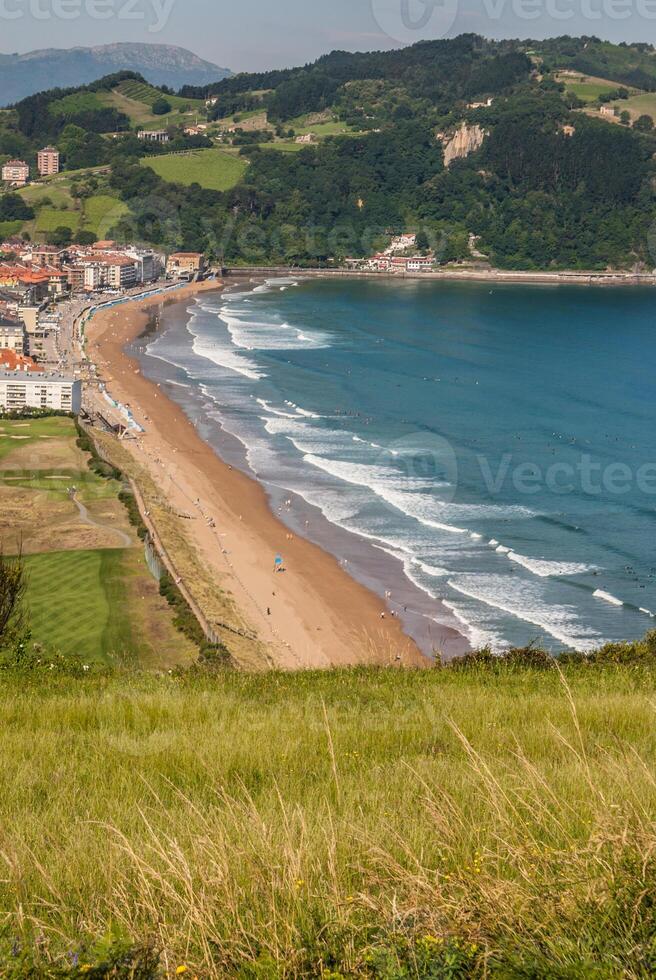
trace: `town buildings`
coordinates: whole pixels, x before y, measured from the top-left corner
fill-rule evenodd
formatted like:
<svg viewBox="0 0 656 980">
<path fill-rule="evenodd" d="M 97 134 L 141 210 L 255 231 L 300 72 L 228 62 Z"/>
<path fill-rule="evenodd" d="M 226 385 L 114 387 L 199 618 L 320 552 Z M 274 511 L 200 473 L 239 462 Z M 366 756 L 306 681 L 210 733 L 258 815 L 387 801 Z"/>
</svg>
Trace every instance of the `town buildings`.
<svg viewBox="0 0 656 980">
<path fill-rule="evenodd" d="M 171 276 L 187 277 L 192 278 L 203 271 L 205 263 L 204 257 L 202 253 L 192 252 L 180 252 L 171 254 L 167 262 L 166 273 Z"/>
<path fill-rule="evenodd" d="M 11 372 L 2 371 L 0 375 L 0 409 L 7 411 L 18 411 L 29 408 L 58 410 L 78 414 L 81 408 L 82 385 L 79 380 L 58 374 Z"/>
<path fill-rule="evenodd" d="M 419 255 L 401 256 L 388 253 L 379 253 L 369 258 L 362 259 L 352 258 L 346 259 L 347 266 L 351 268 L 366 271 L 393 273 L 405 273 L 428 272 L 433 270 L 436 261 L 432 255 Z"/>
<path fill-rule="evenodd" d="M 58 174 L 60 171 L 60 155 L 58 150 L 52 146 L 48 146 L 39 151 L 37 158 L 37 165 L 40 176 L 49 176 Z"/>
<path fill-rule="evenodd" d="M 30 169 L 28 164 L 23 161 L 17 160 L 10 160 L 2 166 L 2 181 L 10 184 L 13 186 L 23 186 L 29 181 Z"/>
</svg>

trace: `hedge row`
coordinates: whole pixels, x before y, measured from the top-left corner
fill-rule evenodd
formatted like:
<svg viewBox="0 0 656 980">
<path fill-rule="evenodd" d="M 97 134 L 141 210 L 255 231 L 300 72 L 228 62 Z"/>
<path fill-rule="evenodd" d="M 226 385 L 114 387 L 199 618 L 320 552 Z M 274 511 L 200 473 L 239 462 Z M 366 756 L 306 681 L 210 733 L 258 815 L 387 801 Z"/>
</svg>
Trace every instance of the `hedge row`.
<svg viewBox="0 0 656 980">
<path fill-rule="evenodd" d="M 195 615 L 177 585 L 168 573 L 164 572 L 160 579 L 160 593 L 168 602 L 174 611 L 174 625 L 200 648 L 199 664 L 208 667 L 225 667 L 231 665 L 231 659 L 228 649 L 222 644 L 216 644 L 208 641 Z"/>
</svg>

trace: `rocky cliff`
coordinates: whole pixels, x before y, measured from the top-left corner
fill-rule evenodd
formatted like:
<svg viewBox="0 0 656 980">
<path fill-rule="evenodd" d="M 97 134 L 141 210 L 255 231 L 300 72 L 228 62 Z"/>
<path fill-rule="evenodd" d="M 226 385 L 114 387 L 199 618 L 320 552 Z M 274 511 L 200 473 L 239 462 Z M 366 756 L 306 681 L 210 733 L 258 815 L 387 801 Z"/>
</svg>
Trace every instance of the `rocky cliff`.
<svg viewBox="0 0 656 980">
<path fill-rule="evenodd" d="M 455 132 L 450 134 L 438 133 L 437 138 L 442 142 L 444 150 L 444 163 L 447 168 L 454 160 L 465 157 L 479 149 L 482 144 L 486 134 L 484 130 L 478 125 L 469 125 L 463 122 Z"/>
</svg>

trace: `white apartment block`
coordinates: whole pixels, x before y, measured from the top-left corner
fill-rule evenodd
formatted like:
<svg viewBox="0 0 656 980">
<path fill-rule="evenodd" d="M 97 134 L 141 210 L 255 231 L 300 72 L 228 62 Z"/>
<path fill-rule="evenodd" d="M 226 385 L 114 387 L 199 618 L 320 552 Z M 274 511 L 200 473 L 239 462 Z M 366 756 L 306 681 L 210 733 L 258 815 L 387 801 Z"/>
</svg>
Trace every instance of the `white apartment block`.
<svg viewBox="0 0 656 980">
<path fill-rule="evenodd" d="M 17 185 L 25 185 L 29 179 L 30 169 L 25 161 L 11 160 L 3 165 L 2 170 L 2 181 Z"/>
<path fill-rule="evenodd" d="M 81 381 L 59 375 L 46 375 L 42 374 L 24 375 L 16 373 L 0 372 L 0 409 L 7 411 L 20 411 L 27 408 L 47 409 L 79 413 L 81 408 Z"/>
<path fill-rule="evenodd" d="M 23 322 L 19 322 L 15 324 L 11 324 L 4 322 L 0 322 L 0 349 L 8 349 L 13 351 L 18 354 L 24 354 L 26 346 L 26 330 Z"/>
</svg>

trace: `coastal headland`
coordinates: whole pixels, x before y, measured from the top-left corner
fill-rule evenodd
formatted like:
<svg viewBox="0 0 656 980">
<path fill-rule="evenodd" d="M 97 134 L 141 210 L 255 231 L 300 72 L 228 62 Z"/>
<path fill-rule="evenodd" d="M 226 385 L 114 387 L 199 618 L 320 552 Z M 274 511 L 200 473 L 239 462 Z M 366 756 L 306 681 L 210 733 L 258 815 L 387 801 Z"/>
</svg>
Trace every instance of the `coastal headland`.
<svg viewBox="0 0 656 980">
<path fill-rule="evenodd" d="M 168 398 L 160 387 L 143 376 L 139 364 L 124 349 L 141 334 L 162 302 L 150 298 L 99 312 L 87 326 L 86 352 L 112 397 L 127 406 L 144 431 L 121 443 L 121 452 L 130 454 L 136 467 L 146 472 L 166 500 L 171 514 L 181 515 L 180 528 L 195 550 L 201 564 L 238 610 L 243 633 L 253 636 L 265 654 L 261 667 L 296 669 L 362 664 L 425 666 L 430 663 L 375 594 L 352 579 L 335 558 L 307 540 L 291 535 L 288 528 L 272 514 L 264 489 L 252 478 L 224 463 L 203 439 L 181 409 Z M 220 288 L 214 281 L 178 289 L 172 302 L 185 301 L 201 290 Z M 436 643 L 458 636 L 446 626 L 436 633 Z M 274 571 L 276 555 L 284 555 L 284 572 Z"/>
</svg>

